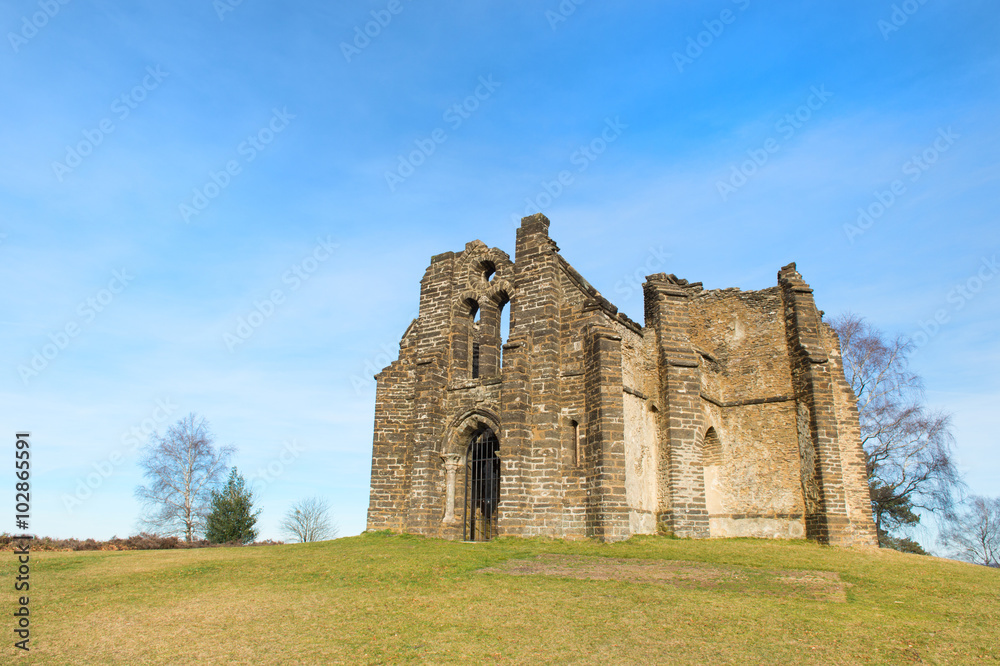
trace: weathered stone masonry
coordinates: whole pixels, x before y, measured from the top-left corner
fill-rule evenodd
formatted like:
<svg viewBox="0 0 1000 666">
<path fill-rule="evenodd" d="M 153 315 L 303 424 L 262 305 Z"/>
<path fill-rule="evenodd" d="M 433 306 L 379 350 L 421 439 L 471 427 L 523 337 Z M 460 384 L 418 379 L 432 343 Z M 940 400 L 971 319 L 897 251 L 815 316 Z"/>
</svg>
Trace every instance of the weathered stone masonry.
<svg viewBox="0 0 1000 666">
<path fill-rule="evenodd" d="M 792 263 L 779 271 L 777 287 L 757 291 L 713 290 L 662 273 L 646 277 L 644 327 L 622 314 L 570 266 L 548 235 L 549 221 L 541 214 L 524 218 L 517 233 L 515 259 L 478 241 L 433 257 L 421 283 L 419 315 L 402 336 L 399 358 L 378 374 L 368 527 L 459 539 L 509 535 L 621 540 L 633 534 L 667 532 L 686 537 L 746 536 L 813 539 L 842 545 L 875 543 L 854 396 L 842 373 L 838 338 L 817 309 L 811 291 Z M 509 339 L 502 343 L 501 316 L 510 307 Z"/>
</svg>

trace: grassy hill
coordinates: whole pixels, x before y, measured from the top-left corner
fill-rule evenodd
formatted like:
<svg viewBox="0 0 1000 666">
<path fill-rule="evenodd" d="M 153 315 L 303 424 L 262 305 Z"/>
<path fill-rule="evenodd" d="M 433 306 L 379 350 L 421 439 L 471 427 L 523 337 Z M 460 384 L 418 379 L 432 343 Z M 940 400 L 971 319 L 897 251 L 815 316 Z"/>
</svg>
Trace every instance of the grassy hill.
<svg viewBox="0 0 1000 666">
<path fill-rule="evenodd" d="M 895 552 L 839 550 L 802 541 L 726 540 L 696 541 L 644 537 L 617 544 L 508 539 L 475 545 L 377 533 L 315 544 L 247 548 L 32 554 L 32 653 L 24 661 L 47 663 L 652 663 L 998 663 L 1000 653 L 1000 570 Z M 13 580 L 14 555 L 0 552 L 0 581 Z M 12 591 L 4 594 L 6 624 L 11 625 Z M 15 654 L 8 626 L 4 655 Z"/>
</svg>

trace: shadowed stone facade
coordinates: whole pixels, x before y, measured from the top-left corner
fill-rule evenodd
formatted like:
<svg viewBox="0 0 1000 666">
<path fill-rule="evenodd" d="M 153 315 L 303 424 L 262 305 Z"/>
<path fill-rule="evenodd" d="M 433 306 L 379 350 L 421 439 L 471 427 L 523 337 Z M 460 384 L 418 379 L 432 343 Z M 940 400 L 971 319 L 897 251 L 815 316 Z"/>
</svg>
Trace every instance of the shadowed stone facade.
<svg viewBox="0 0 1000 666">
<path fill-rule="evenodd" d="M 779 270 L 777 287 L 757 291 L 713 290 L 662 273 L 648 276 L 644 285 L 645 327 L 633 322 L 589 285 L 565 260 L 548 234 L 549 220 L 540 214 L 524 218 L 517 232 L 515 259 L 478 241 L 434 257 L 421 282 L 419 315 L 402 336 L 399 358 L 378 374 L 368 527 L 457 539 L 508 535 L 621 540 L 635 534 L 670 533 L 685 537 L 745 536 L 810 539 L 843 545 L 875 543 L 855 399 L 841 368 L 839 339 L 817 311 L 811 290 L 792 264 Z M 509 340 L 502 344 L 501 315 L 510 307 Z"/>
</svg>

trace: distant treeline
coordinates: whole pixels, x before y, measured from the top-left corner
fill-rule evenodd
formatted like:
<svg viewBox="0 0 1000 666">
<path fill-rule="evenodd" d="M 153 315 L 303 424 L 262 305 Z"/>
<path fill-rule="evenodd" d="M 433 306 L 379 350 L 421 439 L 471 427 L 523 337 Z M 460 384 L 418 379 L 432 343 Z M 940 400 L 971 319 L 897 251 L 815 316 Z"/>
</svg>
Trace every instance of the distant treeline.
<svg viewBox="0 0 1000 666">
<path fill-rule="evenodd" d="M 81 540 L 73 538 L 69 539 L 54 539 L 50 537 L 36 537 L 31 539 L 31 551 L 114 551 L 182 549 L 216 547 L 243 546 L 244 544 L 237 542 L 222 544 L 214 544 L 205 539 L 188 542 L 175 536 L 161 536 L 154 534 L 142 533 L 125 538 L 114 537 L 105 541 L 91 539 Z M 5 533 L 0 536 L 0 551 L 10 551 L 14 549 L 15 537 Z M 245 545 L 283 545 L 281 541 L 266 540 Z"/>
</svg>

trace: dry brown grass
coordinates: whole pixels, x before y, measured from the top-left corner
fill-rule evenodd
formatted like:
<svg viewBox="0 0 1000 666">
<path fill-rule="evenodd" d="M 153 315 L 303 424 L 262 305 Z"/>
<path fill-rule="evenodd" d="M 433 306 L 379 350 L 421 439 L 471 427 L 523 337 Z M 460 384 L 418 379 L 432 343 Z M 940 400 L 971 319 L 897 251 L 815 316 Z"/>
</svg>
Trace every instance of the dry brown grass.
<svg viewBox="0 0 1000 666">
<path fill-rule="evenodd" d="M 240 663 L 913 663 L 998 663 L 997 628 L 1000 624 L 1000 571 L 918 556 L 838 550 L 810 543 L 749 540 L 691 541 L 648 537 L 617 544 L 508 539 L 474 545 L 378 533 L 317 544 L 259 548 L 33 554 L 31 605 L 33 624 L 32 652 L 24 661 L 49 664 Z M 13 579 L 13 556 L 0 553 L 0 581 Z M 516 576 L 525 565 L 547 570 Z M 7 643 L 4 656 L 22 657 Z M 842 584 L 841 597 L 831 591 Z"/>
<path fill-rule="evenodd" d="M 838 602 L 846 602 L 846 587 L 836 572 L 793 570 L 771 570 L 756 568 L 713 565 L 703 563 L 665 560 L 640 560 L 593 556 L 541 554 L 531 558 L 510 560 L 496 567 L 485 568 L 481 571 L 518 575 L 544 575 L 589 580 L 609 580 L 642 583 L 668 584 L 688 588 L 726 590 L 751 594 L 802 598 Z"/>
</svg>

